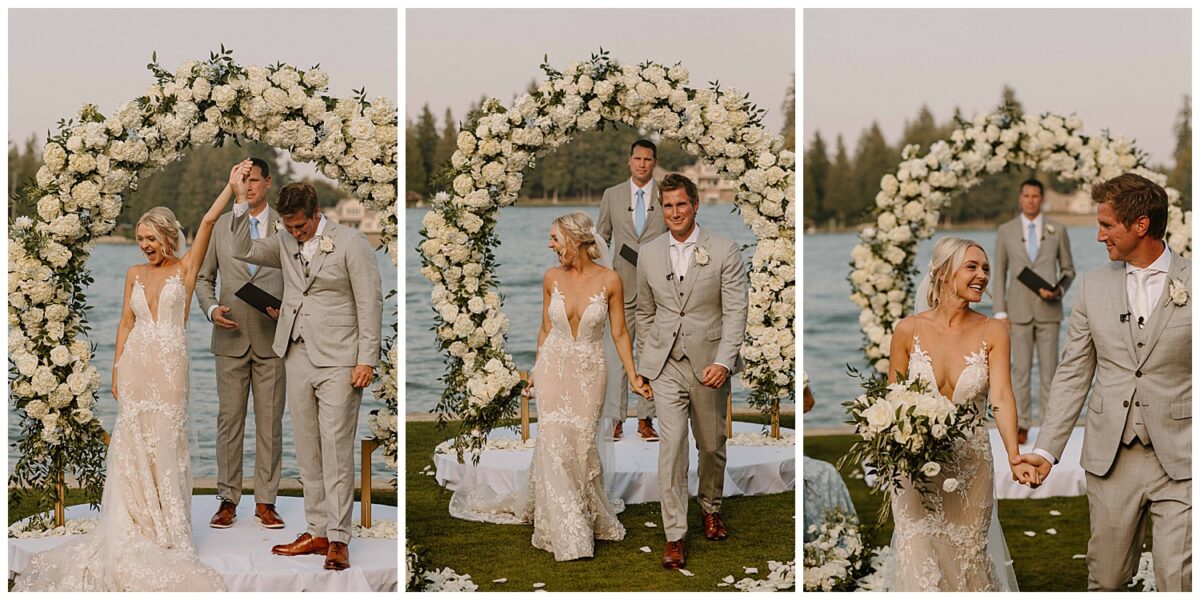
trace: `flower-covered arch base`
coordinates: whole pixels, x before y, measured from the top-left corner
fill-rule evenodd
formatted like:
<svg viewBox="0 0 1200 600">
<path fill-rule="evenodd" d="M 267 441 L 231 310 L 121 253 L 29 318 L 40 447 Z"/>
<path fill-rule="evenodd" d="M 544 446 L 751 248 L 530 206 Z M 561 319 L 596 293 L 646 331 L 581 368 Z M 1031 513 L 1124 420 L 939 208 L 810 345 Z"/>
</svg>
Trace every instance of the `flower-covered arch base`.
<svg viewBox="0 0 1200 600">
<path fill-rule="evenodd" d="M 985 175 L 998 173 L 1011 166 L 1021 166 L 1056 175 L 1060 180 L 1077 182 L 1085 189 L 1126 172 L 1137 173 L 1165 187 L 1169 202 L 1167 241 L 1174 252 L 1190 256 L 1190 212 L 1182 211 L 1179 192 L 1166 186 L 1166 176 L 1147 169 L 1147 156 L 1124 137 L 1113 138 L 1106 132 L 1093 137 L 1081 134 L 1083 123 L 1078 117 L 1020 115 L 1010 104 L 959 125 L 947 141 L 935 142 L 923 156 L 916 145 L 905 147 L 897 173 L 884 175 L 873 212 L 874 222 L 860 233 L 860 243 L 852 250 L 851 298 L 861 309 L 859 321 L 865 336 L 864 353 L 877 372 L 888 372 L 891 336 L 897 322 L 913 308 L 915 258 L 918 241 L 931 237 L 938 223 L 941 210 L 955 193 L 963 192 L 978 184 Z"/>
<path fill-rule="evenodd" d="M 588 61 L 571 63 L 562 73 L 543 63 L 546 80 L 507 109 L 496 99 L 485 101 L 476 128 L 459 132 L 457 150 L 451 160 L 453 191 L 437 194 L 421 229 L 422 274 L 434 284 L 432 299 L 438 344 L 447 357 L 445 389 L 436 408 L 440 424 L 457 418 L 463 423 L 454 445 L 460 457 L 465 450 L 478 451 L 500 419 L 513 416 L 522 384 L 512 358 L 504 349 L 508 321 L 501 308 L 493 251 L 499 208 L 516 203 L 524 172 L 538 157 L 570 140 L 573 136 L 613 122 L 660 132 L 667 138 L 679 140 L 685 150 L 717 168 L 722 177 L 737 181 L 736 205 L 758 240 L 750 271 L 751 285 L 747 334 L 742 350 L 744 383 L 751 389 L 750 404 L 765 410 L 780 399 L 794 399 L 794 310 L 795 170 L 793 153 L 783 149 L 782 138 L 770 134 L 761 126 L 761 111 L 735 90 L 688 88 L 688 70 L 679 65 L 669 67 L 649 62 L 638 65 L 619 65 L 602 51 Z"/>
<path fill-rule="evenodd" d="M 47 511 L 59 494 L 57 487 L 67 473 L 73 476 L 91 501 L 98 501 L 104 478 L 105 434 L 93 411 L 101 378 L 92 363 L 95 345 L 87 343 L 85 288 L 93 282 L 86 264 L 97 238 L 113 231 L 127 190 L 135 190 L 140 177 L 179 159 L 187 148 L 244 137 L 287 150 L 296 161 L 314 163 L 324 175 L 337 180 L 367 206 L 382 213 L 382 242 L 396 264 L 396 193 L 397 119 L 395 106 L 385 98 L 334 98 L 326 95 L 329 76 L 317 67 L 304 71 L 288 65 L 241 67 L 224 47 L 205 61 L 188 61 L 171 74 L 154 63 L 149 64 L 155 80 L 143 95 L 124 104 L 111 116 L 102 115 L 95 106 L 85 105 L 73 120 L 60 122 L 58 134 L 47 139 L 36 180 L 20 192 L 22 202 L 36 207 L 36 216 L 15 218 L 9 233 L 9 341 L 11 398 L 21 422 L 21 436 L 15 445 L 21 455 L 10 478 L 18 494 L 32 495 L 38 507 Z M 380 380 L 374 392 L 385 404 L 371 419 L 389 463 L 395 465 L 395 339 L 385 341 Z"/>
</svg>

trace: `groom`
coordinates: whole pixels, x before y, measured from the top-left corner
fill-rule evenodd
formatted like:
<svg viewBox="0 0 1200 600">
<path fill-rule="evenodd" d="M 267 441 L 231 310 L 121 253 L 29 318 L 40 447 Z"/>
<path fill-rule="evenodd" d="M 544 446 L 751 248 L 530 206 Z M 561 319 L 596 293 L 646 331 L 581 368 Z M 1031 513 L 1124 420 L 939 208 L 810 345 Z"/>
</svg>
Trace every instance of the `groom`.
<svg viewBox="0 0 1200 600">
<path fill-rule="evenodd" d="M 1037 466 L 1040 484 L 1061 456 L 1086 399 L 1087 407 L 1081 464 L 1086 472 L 1091 534 L 1088 547 L 1089 590 L 1126 591 L 1138 564 L 1147 520 L 1153 521 L 1153 557 L 1155 581 L 1160 591 L 1191 591 L 1191 333 L 1190 262 L 1170 251 L 1163 241 L 1167 220 L 1167 197 L 1163 188 L 1136 174 L 1124 174 L 1094 187 L 1091 195 L 1097 204 L 1098 240 L 1106 245 L 1111 263 L 1084 276 L 1071 316 L 1066 346 L 1052 383 L 1050 403 L 1033 454 L 1023 454 L 1013 460 Z"/>
<path fill-rule="evenodd" d="M 265 239 L 251 240 L 243 185 L 234 189 L 237 196 L 232 223 L 232 256 L 250 263 L 282 270 L 285 285 L 273 350 L 285 360 L 288 402 L 294 426 L 294 440 L 303 488 L 307 530 L 291 543 L 272 547 L 272 553 L 287 556 L 325 554 L 324 569 L 348 569 L 353 500 L 355 435 L 363 389 L 371 382 L 380 351 L 382 294 L 381 280 L 373 250 L 361 232 L 329 222 L 319 211 L 316 191 L 310 183 L 291 183 L 281 188 L 276 207 L 288 235 L 278 235 Z"/>
<path fill-rule="evenodd" d="M 730 390 L 729 376 L 739 365 L 739 354 L 746 327 L 748 296 L 742 257 L 737 244 L 699 227 L 695 221 L 699 200 L 696 184 L 680 174 L 670 174 L 661 181 L 661 207 L 668 232 L 643 245 L 637 267 L 638 374 L 651 381 L 661 432 L 658 466 L 658 480 L 667 545 L 662 562 L 665 568 L 683 568 L 687 560 L 683 541 L 687 528 L 689 418 L 699 455 L 697 495 L 707 540 L 722 540 L 728 536 L 720 511 L 725 474 L 726 452 L 724 401 Z"/>
</svg>

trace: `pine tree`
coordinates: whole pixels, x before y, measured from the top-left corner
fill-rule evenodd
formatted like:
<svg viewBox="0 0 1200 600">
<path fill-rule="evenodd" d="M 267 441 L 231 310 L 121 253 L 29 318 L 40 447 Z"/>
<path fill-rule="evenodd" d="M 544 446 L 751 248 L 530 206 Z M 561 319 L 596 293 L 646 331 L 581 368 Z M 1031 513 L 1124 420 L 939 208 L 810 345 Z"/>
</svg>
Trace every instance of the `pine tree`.
<svg viewBox="0 0 1200 600">
<path fill-rule="evenodd" d="M 792 82 L 787 91 L 785 97 L 782 107 L 784 122 L 783 128 L 781 133 L 784 139 L 784 147 L 794 153 L 796 148 L 795 141 L 795 75 L 793 72 L 792 77 Z"/>
<path fill-rule="evenodd" d="M 838 224 L 857 221 L 862 213 L 847 210 L 850 200 L 856 196 L 854 173 L 854 168 L 850 160 L 847 149 L 842 136 L 838 135 L 836 141 L 834 162 L 830 168 L 826 187 L 824 212 L 827 218 L 835 218 Z"/>
<path fill-rule="evenodd" d="M 922 105 L 915 120 L 906 122 L 904 131 L 899 147 L 903 148 L 910 144 L 916 144 L 920 146 L 922 155 L 928 151 L 932 144 L 948 137 L 949 132 L 936 124 L 934 117 L 927 105 Z"/>
<path fill-rule="evenodd" d="M 804 175 L 803 203 L 805 219 L 819 225 L 827 218 L 826 211 L 826 196 L 830 167 L 826 145 L 819 132 L 815 132 L 812 142 L 804 156 Z"/>
<path fill-rule="evenodd" d="M 1169 172 L 1168 184 L 1180 192 L 1184 210 L 1191 210 L 1191 140 L 1192 134 L 1190 104 L 1190 95 L 1185 95 L 1175 126 L 1176 144 L 1174 155 L 1174 168 Z"/>
<path fill-rule="evenodd" d="M 436 172 L 435 157 L 439 140 L 435 119 L 427 103 L 423 107 L 416 124 L 416 141 L 419 154 L 425 174 L 425 182 L 424 187 L 427 196 L 432 190 L 431 181 Z"/>
<path fill-rule="evenodd" d="M 875 197 L 879 191 L 881 178 L 887 173 L 895 171 L 899 158 L 899 152 L 888 145 L 877 122 L 873 122 L 859 139 L 853 162 L 854 168 L 855 194 L 844 205 L 847 215 L 854 218 L 873 207 Z"/>
<path fill-rule="evenodd" d="M 428 172 L 425 167 L 415 127 L 410 119 L 406 119 L 406 161 L 405 165 L 406 195 L 411 199 L 424 199 L 428 197 Z"/>
<path fill-rule="evenodd" d="M 457 149 L 457 138 L 459 131 L 457 123 L 453 120 L 451 109 L 446 109 L 444 119 L 444 126 L 434 156 L 434 168 L 430 175 L 435 189 L 445 187 L 439 179 L 441 174 L 451 167 L 450 161 L 453 154 Z"/>
</svg>

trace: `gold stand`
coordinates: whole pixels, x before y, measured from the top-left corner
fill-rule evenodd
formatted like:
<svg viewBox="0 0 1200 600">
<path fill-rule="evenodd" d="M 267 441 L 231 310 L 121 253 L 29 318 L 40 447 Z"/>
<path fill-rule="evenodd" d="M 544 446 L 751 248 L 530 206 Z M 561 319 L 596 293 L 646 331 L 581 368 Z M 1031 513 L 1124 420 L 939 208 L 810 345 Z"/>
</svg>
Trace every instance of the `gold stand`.
<svg viewBox="0 0 1200 600">
<path fill-rule="evenodd" d="M 520 414 L 521 424 L 520 428 L 522 443 L 527 442 L 529 438 L 530 421 L 529 396 L 522 394 L 520 396 Z M 519 370 L 519 374 L 522 381 L 528 382 L 528 372 Z"/>
<path fill-rule="evenodd" d="M 775 439 L 780 439 L 781 435 L 780 426 L 780 404 L 778 399 L 776 399 L 772 402 L 771 415 L 771 437 Z"/>
<path fill-rule="evenodd" d="M 360 460 L 361 470 L 361 524 L 364 529 L 370 529 L 371 525 L 371 491 L 372 485 L 371 462 L 371 454 L 381 445 L 375 439 L 363 439 L 361 443 L 361 456 Z"/>
</svg>

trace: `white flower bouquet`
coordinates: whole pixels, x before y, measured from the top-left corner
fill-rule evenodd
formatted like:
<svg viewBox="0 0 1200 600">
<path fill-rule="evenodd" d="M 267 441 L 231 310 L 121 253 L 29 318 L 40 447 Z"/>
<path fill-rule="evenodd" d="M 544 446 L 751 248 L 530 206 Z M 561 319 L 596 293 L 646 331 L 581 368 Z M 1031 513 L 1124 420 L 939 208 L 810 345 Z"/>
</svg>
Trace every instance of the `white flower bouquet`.
<svg viewBox="0 0 1200 600">
<path fill-rule="evenodd" d="M 966 438 L 981 422 L 981 415 L 973 403 L 957 404 L 934 389 L 923 379 L 910 380 L 907 376 L 898 376 L 898 382 L 888 385 L 884 375 L 869 377 L 859 375 L 863 380 L 864 393 L 854 400 L 844 403 L 859 439 L 839 462 L 839 469 L 844 463 L 865 464 L 868 475 L 876 475 L 875 491 L 884 491 L 889 497 L 904 486 L 913 486 L 926 498 L 932 493 L 930 484 L 950 458 L 957 442 Z M 940 486 L 947 491 L 956 490 L 958 481 L 946 477 Z M 883 502 L 880 507 L 879 522 L 886 517 L 891 502 Z"/>
<path fill-rule="evenodd" d="M 818 534 L 812 541 L 805 543 L 803 553 L 804 577 L 804 591 L 850 591 L 854 589 L 857 579 L 865 575 L 865 569 L 869 567 L 863 542 L 856 519 L 839 509 L 831 509 L 820 524 L 809 525 L 809 532 Z"/>
</svg>

